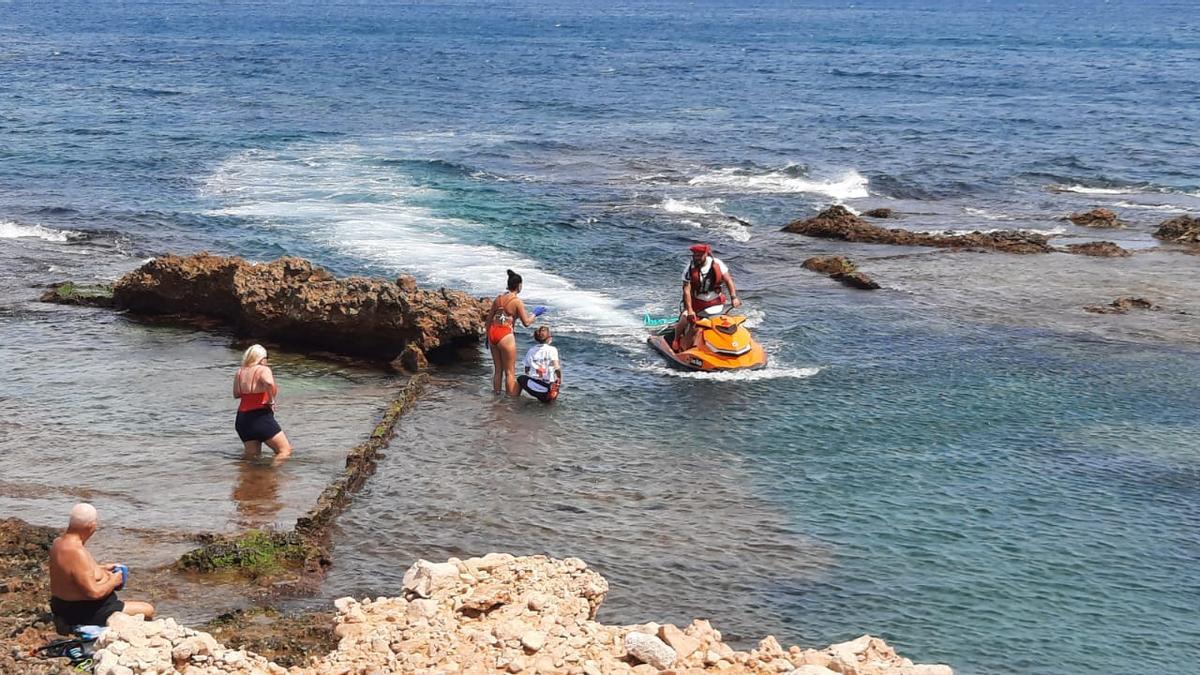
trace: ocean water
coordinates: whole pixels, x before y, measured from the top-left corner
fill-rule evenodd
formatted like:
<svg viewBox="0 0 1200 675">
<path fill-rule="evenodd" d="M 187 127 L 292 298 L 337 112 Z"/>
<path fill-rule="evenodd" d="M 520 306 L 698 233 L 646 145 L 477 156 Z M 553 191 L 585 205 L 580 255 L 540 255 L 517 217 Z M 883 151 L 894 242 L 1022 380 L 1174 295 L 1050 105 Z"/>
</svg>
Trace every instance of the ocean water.
<svg viewBox="0 0 1200 675">
<path fill-rule="evenodd" d="M 0 445 L 7 467 L 0 494 L 6 513 L 53 524 L 79 495 L 97 499 L 140 562 L 167 558 L 153 543 L 159 536 L 287 520 L 314 495 L 342 448 L 354 444 L 394 381 L 365 371 L 281 355 L 298 456 L 278 475 L 237 461 L 222 401 L 237 343 L 84 310 L 39 306 L 33 286 L 62 278 L 109 279 L 158 253 L 205 250 L 262 259 L 301 254 L 342 273 L 413 274 L 423 283 L 495 294 L 510 267 L 524 274 L 527 302 L 548 305 L 568 383 L 554 408 L 493 398 L 486 355 L 442 371 L 367 488 L 343 518 L 325 595 L 393 593 L 407 560 L 503 550 L 581 556 L 613 581 L 605 621 L 710 619 L 730 637 L 748 642 L 769 633 L 810 646 L 879 633 L 916 661 L 945 661 L 961 673 L 1193 672 L 1200 641 L 1200 444 L 1196 419 L 1200 270 L 1188 252 L 1157 245 L 1150 233 L 1163 218 L 1200 212 L 1200 12 L 1192 2 L 723 1 L 593 3 L 551 1 L 502 3 L 0 3 L 0 363 Z M 707 240 L 730 265 L 772 367 L 752 374 L 707 378 L 671 372 L 645 347 L 641 316 L 674 312 L 687 244 Z M 1019 228 L 1048 233 L 1060 244 L 1108 238 L 1138 253 L 1127 259 L 980 254 L 818 242 L 778 230 L 831 204 L 900 210 L 898 226 L 929 231 Z M 885 288 L 855 293 L 799 268 L 806 256 L 846 253 Z M 1091 207 L 1113 208 L 1130 226 L 1103 233 L 1073 226 L 1062 216 Z M 1122 295 L 1150 296 L 1162 311 L 1099 317 L 1081 309 Z"/>
</svg>

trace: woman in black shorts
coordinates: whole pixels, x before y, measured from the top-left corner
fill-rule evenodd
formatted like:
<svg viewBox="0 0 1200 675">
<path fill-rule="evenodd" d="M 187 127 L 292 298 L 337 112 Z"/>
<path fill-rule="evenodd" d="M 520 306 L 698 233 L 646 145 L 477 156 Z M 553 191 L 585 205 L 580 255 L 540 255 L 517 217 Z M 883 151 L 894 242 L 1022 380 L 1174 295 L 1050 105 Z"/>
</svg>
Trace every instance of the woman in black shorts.
<svg viewBox="0 0 1200 675">
<path fill-rule="evenodd" d="M 240 399 L 235 425 L 236 430 L 243 443 L 247 457 L 257 457 L 261 452 L 261 447 L 264 442 L 275 452 L 275 462 L 279 463 L 291 454 L 292 446 L 274 417 L 274 405 L 278 390 L 270 368 L 266 365 L 267 353 L 261 345 L 254 344 L 244 352 L 241 366 L 235 376 L 233 387 L 233 397 Z"/>
</svg>

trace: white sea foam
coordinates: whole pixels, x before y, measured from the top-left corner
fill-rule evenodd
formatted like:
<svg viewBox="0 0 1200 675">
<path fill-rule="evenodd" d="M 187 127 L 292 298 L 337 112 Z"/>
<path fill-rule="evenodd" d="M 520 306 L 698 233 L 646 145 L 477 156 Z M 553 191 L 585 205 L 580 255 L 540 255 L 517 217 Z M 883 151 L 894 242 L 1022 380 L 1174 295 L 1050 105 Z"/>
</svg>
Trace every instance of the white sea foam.
<svg viewBox="0 0 1200 675">
<path fill-rule="evenodd" d="M 744 222 L 724 214 L 718 205 L 724 201 L 720 199 L 707 200 L 708 206 L 697 202 L 667 197 L 657 206 L 669 214 L 693 216 L 680 221 L 695 228 L 709 230 L 739 242 L 748 242 L 752 235 L 749 228 Z"/>
<path fill-rule="evenodd" d="M 649 371 L 659 374 L 673 377 L 714 381 L 753 381 L 785 378 L 802 379 L 810 378 L 822 370 L 818 367 L 775 366 L 769 362 L 765 368 L 754 370 L 744 370 L 706 373 L 676 369 L 664 364 L 655 363 L 647 367 Z"/>
<path fill-rule="evenodd" d="M 431 189 L 414 187 L 393 167 L 383 167 L 369 160 L 376 156 L 354 145 L 333 145 L 320 148 L 306 162 L 285 152 L 247 151 L 222 163 L 204 185 L 205 193 L 229 204 L 216 213 L 252 219 L 263 225 L 295 230 L 330 247 L 394 272 L 410 271 L 430 282 L 487 296 L 502 291 L 506 268 L 522 273 L 527 291 L 522 295 L 529 307 L 543 303 L 552 309 L 548 317 L 558 331 L 600 333 L 612 336 L 642 336 L 640 321 L 605 294 L 579 288 L 569 280 L 539 268 L 533 259 L 496 246 L 466 241 L 482 224 L 442 216 L 413 202 L 432 193 Z"/>
<path fill-rule="evenodd" d="M 987 234 L 1010 231 L 1015 231 L 1011 228 L 992 228 L 984 229 L 975 228 L 971 229 L 947 229 L 936 232 L 948 236 L 963 236 L 975 233 Z M 1014 230 L 1023 233 L 1044 235 L 1045 236 L 1055 236 L 1067 233 L 1066 227 L 1056 226 L 1047 229 L 1025 228 L 1018 228 Z"/>
<path fill-rule="evenodd" d="M 725 188 L 748 192 L 769 193 L 801 193 L 822 194 L 839 201 L 850 199 L 863 198 L 869 196 L 867 179 L 854 170 L 849 171 L 837 180 L 827 181 L 812 180 L 790 175 L 782 170 L 755 174 L 739 168 L 722 168 L 710 173 L 694 177 L 689 181 L 689 185 Z"/>
<path fill-rule="evenodd" d="M 991 212 L 983 209 L 971 207 L 965 207 L 964 212 L 969 215 L 989 220 L 998 221 L 1008 221 L 1022 219 L 1018 216 L 1007 214 Z"/>
<path fill-rule="evenodd" d="M 1186 212 L 1187 209 L 1171 205 L 1163 204 L 1144 204 L 1126 201 L 1119 201 L 1114 203 L 1114 206 L 1133 209 L 1156 210 L 1170 212 Z"/>
<path fill-rule="evenodd" d="M 678 200 L 668 197 L 662 202 L 661 207 L 665 212 L 679 214 L 710 214 L 713 213 L 703 206 L 684 200 Z"/>
<path fill-rule="evenodd" d="M 35 238 L 52 242 L 65 242 L 82 235 L 80 233 L 68 230 L 60 230 L 49 228 L 39 225 L 27 225 L 5 220 L 0 220 L 0 239 Z"/>
<path fill-rule="evenodd" d="M 1094 195 L 1120 195 L 1137 194 L 1145 191 L 1144 190 L 1132 187 L 1116 188 L 1107 188 L 1089 187 L 1077 184 L 1069 185 L 1056 185 L 1048 185 L 1047 189 L 1054 192 L 1065 192 Z"/>
</svg>

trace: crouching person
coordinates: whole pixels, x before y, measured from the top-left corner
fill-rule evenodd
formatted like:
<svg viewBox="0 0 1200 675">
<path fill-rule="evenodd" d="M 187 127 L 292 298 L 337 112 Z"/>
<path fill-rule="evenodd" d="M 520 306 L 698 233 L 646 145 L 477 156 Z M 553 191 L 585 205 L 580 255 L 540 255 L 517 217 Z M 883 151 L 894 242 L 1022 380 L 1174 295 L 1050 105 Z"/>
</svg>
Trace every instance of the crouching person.
<svg viewBox="0 0 1200 675">
<path fill-rule="evenodd" d="M 546 404 L 557 399 L 562 378 L 561 365 L 557 349 L 550 345 L 552 338 L 549 328 L 544 325 L 537 328 L 534 333 L 534 338 L 537 344 L 528 351 L 523 362 L 524 373 L 517 378 L 520 389 Z"/>
<path fill-rule="evenodd" d="M 87 625 L 105 626 L 109 617 L 114 613 L 141 614 L 148 620 L 154 618 L 155 608 L 147 602 L 119 600 L 115 591 L 123 588 L 128 573 L 125 565 L 113 564 L 99 565 L 85 547 L 86 543 L 97 530 L 98 518 L 96 509 L 91 504 L 79 503 L 71 509 L 68 529 L 54 541 L 50 549 L 49 569 L 51 598 L 50 605 L 59 633 L 68 634 L 74 626 Z"/>
</svg>

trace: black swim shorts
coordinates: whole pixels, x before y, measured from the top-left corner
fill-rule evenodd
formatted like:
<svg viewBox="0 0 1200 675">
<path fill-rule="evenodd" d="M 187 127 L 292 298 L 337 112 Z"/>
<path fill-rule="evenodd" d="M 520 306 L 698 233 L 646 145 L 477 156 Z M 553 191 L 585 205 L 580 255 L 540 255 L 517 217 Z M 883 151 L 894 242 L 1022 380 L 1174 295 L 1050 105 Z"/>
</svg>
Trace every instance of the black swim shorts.
<svg viewBox="0 0 1200 675">
<path fill-rule="evenodd" d="M 113 592 L 101 600 L 70 601 L 62 600 L 53 596 L 50 601 L 51 610 L 55 617 L 59 619 L 68 626 L 90 625 L 105 626 L 108 619 L 112 614 L 123 611 L 125 603 L 117 598 L 117 593 Z"/>
<path fill-rule="evenodd" d="M 544 403 L 549 403 L 553 401 L 557 398 L 559 389 L 558 383 L 549 383 L 543 380 L 530 377 L 526 375 L 518 375 L 517 381 L 521 389 Z"/>
<path fill-rule="evenodd" d="M 273 411 L 269 408 L 262 408 L 244 412 L 238 412 L 236 417 L 235 428 L 242 442 L 255 441 L 265 442 L 281 432 L 281 428 L 274 418 Z"/>
</svg>

